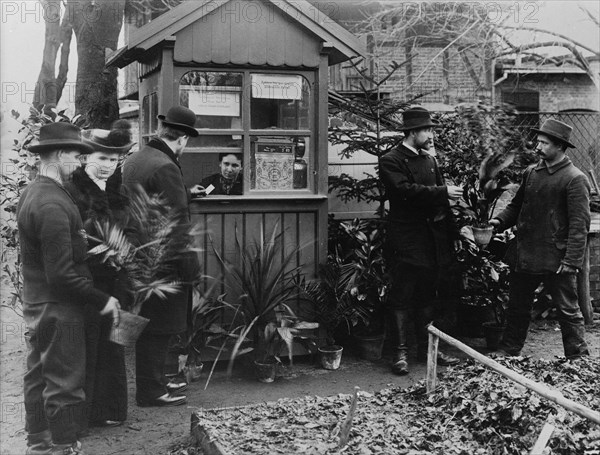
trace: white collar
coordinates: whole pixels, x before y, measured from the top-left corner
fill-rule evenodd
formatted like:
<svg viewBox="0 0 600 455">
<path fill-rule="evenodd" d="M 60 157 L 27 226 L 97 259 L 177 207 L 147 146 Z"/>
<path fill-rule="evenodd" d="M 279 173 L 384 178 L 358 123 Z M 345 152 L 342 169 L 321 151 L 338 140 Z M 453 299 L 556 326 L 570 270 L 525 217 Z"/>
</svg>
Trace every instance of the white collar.
<svg viewBox="0 0 600 455">
<path fill-rule="evenodd" d="M 411 151 L 416 155 L 420 155 L 419 154 L 418 150 L 413 147 L 405 142 L 403 142 L 403 146 L 405 147 Z"/>
<path fill-rule="evenodd" d="M 418 150 L 413 147 L 409 145 L 405 142 L 403 142 L 403 145 L 408 149 L 414 153 L 416 155 L 421 155 L 421 154 Z M 421 153 L 422 152 L 430 156 L 435 157 L 436 155 L 435 149 L 429 150 L 421 149 Z"/>
<path fill-rule="evenodd" d="M 90 178 L 102 191 L 106 191 L 106 180 L 99 179 L 95 176 L 90 173 L 86 166 L 85 171 L 86 173 Z"/>
</svg>

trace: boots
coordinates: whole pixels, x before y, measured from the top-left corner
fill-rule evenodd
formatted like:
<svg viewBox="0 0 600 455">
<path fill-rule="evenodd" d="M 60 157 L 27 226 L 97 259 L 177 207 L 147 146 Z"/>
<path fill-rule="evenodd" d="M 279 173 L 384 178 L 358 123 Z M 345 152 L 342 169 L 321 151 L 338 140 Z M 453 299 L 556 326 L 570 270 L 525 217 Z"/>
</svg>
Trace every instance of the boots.
<svg viewBox="0 0 600 455">
<path fill-rule="evenodd" d="M 84 455 L 81 443 L 77 441 L 73 443 L 61 444 L 53 444 L 51 455 Z"/>
<path fill-rule="evenodd" d="M 52 455 L 52 449 L 51 434 L 49 430 L 46 430 L 41 432 L 27 435 L 27 444 L 26 455 Z"/>
<path fill-rule="evenodd" d="M 396 350 L 392 364 L 391 368 L 393 373 L 397 375 L 404 375 L 408 374 L 407 348 L 404 346 L 396 348 Z"/>
<path fill-rule="evenodd" d="M 393 359 L 391 368 L 393 373 L 399 375 L 404 375 L 408 374 L 407 338 L 406 334 L 408 318 L 408 312 L 404 310 L 392 310 L 392 331 L 396 347 L 396 351 Z"/>
</svg>

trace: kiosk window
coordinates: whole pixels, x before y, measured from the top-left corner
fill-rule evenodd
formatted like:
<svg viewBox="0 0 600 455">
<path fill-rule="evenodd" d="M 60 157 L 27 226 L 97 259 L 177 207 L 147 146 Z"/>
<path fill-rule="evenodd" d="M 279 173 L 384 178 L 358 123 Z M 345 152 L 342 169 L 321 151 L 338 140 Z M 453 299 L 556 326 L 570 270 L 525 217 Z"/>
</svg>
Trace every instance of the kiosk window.
<svg viewBox="0 0 600 455">
<path fill-rule="evenodd" d="M 189 138 L 186 151 L 182 157 L 184 177 L 189 187 L 199 184 L 205 187 L 212 185 L 211 196 L 248 194 L 255 192 L 275 192 L 313 189 L 313 185 L 310 178 L 312 166 L 312 137 L 310 116 L 311 102 L 310 84 L 307 78 L 298 74 L 255 73 L 250 70 L 240 71 L 195 71 L 187 71 L 180 79 L 179 96 L 180 104 L 190 108 L 197 114 L 196 127 L 201 135 L 195 138 Z"/>
<path fill-rule="evenodd" d="M 243 77 L 243 73 L 221 72 L 192 71 L 183 75 L 180 81 L 180 104 L 193 110 L 197 115 L 196 128 L 207 129 L 241 129 L 241 100 Z"/>
<path fill-rule="evenodd" d="M 274 128 L 288 130 L 309 129 L 309 107 L 310 91 L 308 82 L 301 75 L 251 74 L 251 129 L 258 129 Z"/>
</svg>

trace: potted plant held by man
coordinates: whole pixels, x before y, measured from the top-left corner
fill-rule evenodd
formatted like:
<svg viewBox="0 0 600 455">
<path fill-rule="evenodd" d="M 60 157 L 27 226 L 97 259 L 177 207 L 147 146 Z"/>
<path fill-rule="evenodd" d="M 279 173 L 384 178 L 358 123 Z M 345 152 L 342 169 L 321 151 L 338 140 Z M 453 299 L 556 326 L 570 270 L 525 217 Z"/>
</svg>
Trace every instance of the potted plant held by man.
<svg viewBox="0 0 600 455">
<path fill-rule="evenodd" d="M 195 233 L 193 228 L 188 232 L 182 234 L 178 229 L 179 217 L 160 196 L 148 195 L 140 185 L 134 190 L 128 192 L 127 218 L 119 222 L 95 222 L 95 236 L 88 235 L 88 240 L 95 245 L 88 252 L 89 260 L 96 260 L 106 263 L 117 271 L 119 279 L 115 286 L 121 306 L 119 326 L 112 328 L 109 339 L 125 346 L 133 346 L 149 320 L 139 315 L 143 304 L 153 295 L 165 300 L 167 294 L 179 293 L 181 285 L 175 265 L 183 255 L 197 250 L 190 245 L 183 245 L 180 239 L 184 235 L 192 239 Z"/>
</svg>

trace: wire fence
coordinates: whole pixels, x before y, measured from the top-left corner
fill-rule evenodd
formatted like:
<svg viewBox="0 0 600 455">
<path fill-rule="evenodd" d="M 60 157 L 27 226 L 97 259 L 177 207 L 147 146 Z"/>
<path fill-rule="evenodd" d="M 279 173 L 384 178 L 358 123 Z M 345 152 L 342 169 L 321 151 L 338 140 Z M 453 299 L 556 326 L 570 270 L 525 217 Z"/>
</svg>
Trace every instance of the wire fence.
<svg viewBox="0 0 600 455">
<path fill-rule="evenodd" d="M 589 172 L 593 172 L 597 181 L 600 176 L 600 113 L 592 112 L 524 112 L 519 114 L 518 118 L 520 123 L 517 127 L 524 130 L 522 134 L 531 134 L 528 129 L 539 127 L 545 121 L 550 118 L 558 120 L 568 124 L 573 127 L 570 140 L 576 147 L 568 149 L 568 155 L 576 166 L 588 175 Z"/>
</svg>

